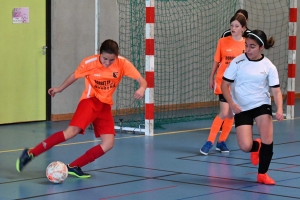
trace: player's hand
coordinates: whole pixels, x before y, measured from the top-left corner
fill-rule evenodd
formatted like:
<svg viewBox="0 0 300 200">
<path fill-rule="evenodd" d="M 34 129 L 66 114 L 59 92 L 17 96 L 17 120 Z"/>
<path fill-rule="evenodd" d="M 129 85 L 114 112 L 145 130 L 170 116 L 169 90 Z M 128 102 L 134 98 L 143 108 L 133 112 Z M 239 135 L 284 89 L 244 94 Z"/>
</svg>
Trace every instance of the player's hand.
<svg viewBox="0 0 300 200">
<path fill-rule="evenodd" d="M 278 121 L 282 121 L 284 118 L 283 112 L 277 111 L 275 117 Z"/>
<path fill-rule="evenodd" d="M 139 100 L 143 98 L 145 90 L 146 89 L 140 88 L 134 93 L 134 98 Z"/>
<path fill-rule="evenodd" d="M 54 97 L 56 93 L 60 93 L 61 91 L 59 88 L 55 87 L 54 88 L 50 88 L 48 91 L 48 94 L 52 96 L 53 97 Z"/>
<path fill-rule="evenodd" d="M 236 114 L 240 113 L 242 110 L 239 105 L 235 104 L 234 104 L 230 106 L 233 113 Z"/>
</svg>

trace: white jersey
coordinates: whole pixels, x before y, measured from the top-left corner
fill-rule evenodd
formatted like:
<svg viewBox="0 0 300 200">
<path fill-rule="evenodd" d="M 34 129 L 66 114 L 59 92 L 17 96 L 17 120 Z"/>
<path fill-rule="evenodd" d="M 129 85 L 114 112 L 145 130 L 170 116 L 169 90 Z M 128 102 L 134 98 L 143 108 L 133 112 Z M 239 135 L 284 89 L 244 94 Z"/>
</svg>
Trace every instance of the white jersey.
<svg viewBox="0 0 300 200">
<path fill-rule="evenodd" d="M 272 62 L 267 58 L 263 54 L 261 60 L 254 60 L 256 61 L 249 60 L 245 53 L 243 53 L 231 61 L 230 65 L 226 70 L 222 78 L 227 81 L 232 83 L 230 86 L 230 91 L 234 102 L 241 107 L 242 111 L 246 111 L 260 106 L 264 104 L 268 104 L 271 105 L 271 100 L 269 91 L 269 87 L 279 87 L 279 81 L 278 72 L 276 68 Z"/>
</svg>

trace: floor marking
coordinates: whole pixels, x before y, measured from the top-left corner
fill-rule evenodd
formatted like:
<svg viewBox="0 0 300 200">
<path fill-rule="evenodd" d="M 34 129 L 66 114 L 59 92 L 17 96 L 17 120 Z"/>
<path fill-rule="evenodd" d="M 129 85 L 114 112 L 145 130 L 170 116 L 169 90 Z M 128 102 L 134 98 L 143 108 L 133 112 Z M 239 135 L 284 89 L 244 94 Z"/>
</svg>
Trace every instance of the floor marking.
<svg viewBox="0 0 300 200">
<path fill-rule="evenodd" d="M 262 192 L 252 191 L 249 189 L 248 191 L 247 188 L 249 188 L 254 187 L 259 185 L 263 185 L 263 184 L 255 182 L 253 182 L 253 185 L 245 186 L 238 188 L 230 188 L 226 189 L 216 192 L 207 193 L 199 195 L 198 195 L 187 197 L 181 198 L 176 200 L 178 200 L 189 199 L 199 197 L 205 196 L 212 195 L 220 193 L 228 192 L 233 191 L 241 191 L 246 192 L 259 194 L 263 194 L 272 196 L 281 197 L 285 197 L 294 199 L 298 199 L 297 197 L 282 195 L 272 194 L 274 193 Z M 275 182 L 279 182 L 281 181 L 277 181 Z M 297 177 L 296 179 L 298 179 Z M 287 180 L 289 180 L 288 178 Z"/>
<path fill-rule="evenodd" d="M 149 190 L 147 190 L 136 192 L 125 194 L 118 195 L 114 196 L 111 196 L 99 199 L 102 200 L 111 199 L 121 197 L 128 196 L 136 194 L 146 193 L 147 192 L 151 192 L 159 190 L 169 189 L 170 188 L 174 188 L 178 186 L 176 185 L 174 186 L 170 186 L 161 188 L 157 188 Z"/>
<path fill-rule="evenodd" d="M 281 168 L 270 169 L 270 171 L 275 170 L 283 171 L 284 169 L 298 167 L 298 165 L 294 165 L 290 166 Z M 249 172 L 244 175 L 253 174 L 257 174 L 257 172 Z"/>
<path fill-rule="evenodd" d="M 275 169 L 280 171 L 285 169 L 290 168 L 298 167 L 298 165 L 292 165 L 292 166 L 281 168 L 279 168 Z"/>
<path fill-rule="evenodd" d="M 201 129 L 196 129 L 188 130 L 178 131 L 168 132 L 156 134 L 153 136 L 159 136 L 163 135 L 174 134 L 188 132 L 199 131 L 204 130 L 208 130 L 211 128 L 199 128 Z M 77 142 L 70 143 L 64 144 L 59 144 L 54 146 L 67 146 L 81 144 L 92 143 L 97 142 L 101 142 L 101 140 L 89 140 L 91 141 Z M 128 139 L 132 138 L 136 138 L 145 137 L 145 135 L 137 135 L 135 136 L 131 136 L 115 138 L 115 140 Z M 2 153 L 16 152 L 18 151 L 22 151 L 25 149 L 14 149 L 12 150 L 6 150 L 0 151 L 0 155 Z"/>
<path fill-rule="evenodd" d="M 183 133 L 190 132 L 206 130 L 210 130 L 210 127 L 206 128 L 204 128 L 194 129 L 178 131 L 166 132 L 155 134 L 152 136 L 159 136 L 173 134 Z M 84 144 L 98 142 L 102 141 L 100 140 L 89 140 L 91 141 L 77 142 L 70 143 L 64 144 L 59 144 L 54 146 L 67 146 L 80 144 Z M 136 138 L 143 137 L 147 137 L 144 135 L 135 135 L 137 136 L 133 136 L 123 137 L 115 138 L 115 140 L 125 139 Z M 2 153 L 6 153 L 22 151 L 25 149 L 14 149 L 12 150 L 6 150 L 0 151 L 0 155 Z M 298 118 L 288 119 L 284 119 L 283 121 L 291 120 L 300 119 L 300 117 L 296 117 Z M 277 120 L 273 120 L 273 121 L 278 122 Z"/>
</svg>

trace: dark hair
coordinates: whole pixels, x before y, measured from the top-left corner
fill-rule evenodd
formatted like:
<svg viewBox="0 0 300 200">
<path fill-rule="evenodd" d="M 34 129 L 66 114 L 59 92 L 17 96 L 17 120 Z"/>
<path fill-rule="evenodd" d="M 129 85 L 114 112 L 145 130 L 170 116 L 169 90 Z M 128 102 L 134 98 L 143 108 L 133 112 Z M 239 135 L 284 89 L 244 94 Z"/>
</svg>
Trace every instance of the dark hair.
<svg viewBox="0 0 300 200">
<path fill-rule="evenodd" d="M 109 54 L 113 54 L 117 56 L 119 55 L 119 48 L 117 42 L 114 41 L 110 39 L 106 40 L 102 43 L 99 52 L 100 50 L 100 54 L 102 54 L 104 52 Z"/>
<path fill-rule="evenodd" d="M 245 16 L 244 16 L 240 14 L 236 14 L 230 19 L 230 23 L 236 20 L 243 26 L 241 27 L 247 27 L 247 24 Z"/>
<path fill-rule="evenodd" d="M 249 34 L 245 37 L 250 38 L 254 40 L 258 43 L 260 47 L 264 45 L 264 48 L 267 49 L 271 48 L 274 45 L 275 41 L 273 38 L 274 37 L 267 38 L 266 34 L 263 31 L 259 30 L 254 30 L 249 33 L 247 33 Z"/>
<path fill-rule="evenodd" d="M 243 16 L 247 19 L 245 20 L 248 20 L 248 12 L 247 11 L 243 9 L 240 9 L 236 11 L 235 15 L 239 13 L 241 13 L 243 15 L 245 15 Z"/>
</svg>

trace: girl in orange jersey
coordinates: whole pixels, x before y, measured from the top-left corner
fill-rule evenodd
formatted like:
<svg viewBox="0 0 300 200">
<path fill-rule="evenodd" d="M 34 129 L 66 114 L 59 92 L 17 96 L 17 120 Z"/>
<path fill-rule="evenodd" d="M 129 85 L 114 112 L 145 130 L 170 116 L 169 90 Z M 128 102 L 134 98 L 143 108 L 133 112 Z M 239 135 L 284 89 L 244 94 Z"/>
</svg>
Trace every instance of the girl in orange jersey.
<svg viewBox="0 0 300 200">
<path fill-rule="evenodd" d="M 85 83 L 86 87 L 82 94 L 79 104 L 69 125 L 64 131 L 60 131 L 53 134 L 32 149 L 24 149 L 21 155 L 17 160 L 16 165 L 17 170 L 21 172 L 25 166 L 34 158 L 56 145 L 74 137 L 79 133 L 84 134 L 84 130 L 92 123 L 94 127 L 95 136 L 101 138 L 101 144 L 93 147 L 74 161 L 67 165 L 68 169 L 68 174 L 81 178 L 89 178 L 90 174 L 84 173 L 80 168 L 91 162 L 103 155 L 113 147 L 115 134 L 113 117 L 111 111 L 111 107 L 113 103 L 112 96 L 123 76 L 127 76 L 137 81 L 140 85 L 139 89 L 135 91 L 134 98 L 139 99 L 143 98 L 147 83 L 146 81 L 132 64 L 128 60 L 123 57 L 119 56 L 119 51 L 118 44 L 112 40 L 106 40 L 101 45 L 100 50 L 100 54 L 91 56 L 83 59 L 78 68 L 58 87 L 49 88 L 48 92 L 53 98 L 56 93 L 60 93 L 79 78 L 85 78 Z"/>
<path fill-rule="evenodd" d="M 209 81 L 209 87 L 214 90 L 214 93 L 219 96 L 220 106 L 220 112 L 215 118 L 212 125 L 209 136 L 204 146 L 200 149 L 200 153 L 207 155 L 209 151 L 212 147 L 219 131 L 222 125 L 222 131 L 216 146 L 216 149 L 221 152 L 229 152 L 225 142 L 231 130 L 234 121 L 232 112 L 230 109 L 228 104 L 222 94 L 221 88 L 222 78 L 225 71 L 232 59 L 239 55 L 245 51 L 245 39 L 242 37 L 246 29 L 246 17 L 240 14 L 235 14 L 230 20 L 231 36 L 226 37 L 219 39 L 210 76 Z"/>
<path fill-rule="evenodd" d="M 246 19 L 246 23 L 248 23 L 248 11 L 244 9 L 238 9 L 235 13 L 235 15 L 239 14 L 244 16 Z M 224 31 L 221 37 L 221 38 L 231 36 L 231 29 L 227 29 L 229 30 Z M 243 34 L 243 37 L 246 37 L 248 33 L 252 32 L 247 28 L 249 27 L 246 27 L 246 29 Z M 220 132 L 222 131 L 222 127 L 221 125 Z"/>
</svg>

